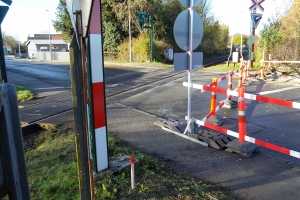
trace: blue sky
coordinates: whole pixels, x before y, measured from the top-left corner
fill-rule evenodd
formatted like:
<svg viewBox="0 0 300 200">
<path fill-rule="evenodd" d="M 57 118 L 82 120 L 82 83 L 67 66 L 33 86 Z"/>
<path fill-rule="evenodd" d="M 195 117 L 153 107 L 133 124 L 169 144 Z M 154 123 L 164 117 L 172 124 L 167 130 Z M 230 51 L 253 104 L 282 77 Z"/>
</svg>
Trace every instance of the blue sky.
<svg viewBox="0 0 300 200">
<path fill-rule="evenodd" d="M 56 16 L 55 17 L 56 8 L 60 0 L 14 0 L 9 10 L 2 23 L 1 27 L 3 32 L 14 37 L 22 42 L 26 41 L 28 35 L 39 34 L 49 34 L 48 13 L 46 10 L 49 10 L 49 16 L 51 20 L 55 20 Z M 211 0 L 212 13 L 222 24 L 229 25 L 230 33 L 241 33 L 249 35 L 250 31 L 250 14 L 249 7 L 252 5 L 251 0 Z M 263 28 L 263 24 L 266 23 L 268 18 L 284 12 L 287 8 L 291 0 L 266 0 L 261 4 L 264 8 L 263 17 L 257 29 L 257 33 Z M 53 27 L 51 26 L 50 30 L 51 34 L 56 33 Z M 259 10 L 257 12 L 262 13 Z"/>
</svg>

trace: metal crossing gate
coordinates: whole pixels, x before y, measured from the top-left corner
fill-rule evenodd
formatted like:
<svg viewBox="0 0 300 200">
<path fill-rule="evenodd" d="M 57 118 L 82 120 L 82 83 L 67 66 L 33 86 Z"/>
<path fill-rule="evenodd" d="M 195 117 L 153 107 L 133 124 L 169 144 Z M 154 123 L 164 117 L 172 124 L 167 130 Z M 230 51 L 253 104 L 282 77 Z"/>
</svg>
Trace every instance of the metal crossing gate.
<svg viewBox="0 0 300 200">
<path fill-rule="evenodd" d="M 13 84 L 0 84 L 0 151 L 0 199 L 8 195 L 10 199 L 30 199 L 30 197 L 25 159 L 23 145 L 23 140 L 19 116 L 18 104 L 17 100 L 16 89 Z"/>
</svg>

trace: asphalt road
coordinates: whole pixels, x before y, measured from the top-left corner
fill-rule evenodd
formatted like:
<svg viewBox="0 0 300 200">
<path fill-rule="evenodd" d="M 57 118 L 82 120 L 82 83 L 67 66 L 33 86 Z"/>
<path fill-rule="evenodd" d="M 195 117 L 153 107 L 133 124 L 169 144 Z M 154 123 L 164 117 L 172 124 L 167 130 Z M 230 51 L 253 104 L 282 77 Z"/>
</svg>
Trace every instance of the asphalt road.
<svg viewBox="0 0 300 200">
<path fill-rule="evenodd" d="M 300 199 L 300 170 L 299 166 L 300 160 L 268 149 L 262 148 L 250 158 L 245 158 L 240 155 L 205 147 L 179 137 L 153 125 L 161 118 L 175 118 L 183 122 L 187 111 L 187 88 L 182 86 L 182 82 L 187 81 L 187 77 L 185 71 L 175 76 L 174 70 L 145 65 L 137 67 L 110 67 L 105 69 L 107 105 L 107 116 L 108 132 L 120 138 L 130 146 L 138 150 L 154 156 L 165 162 L 178 172 L 192 177 L 216 184 L 231 190 L 242 199 Z M 247 101 L 246 116 L 247 120 L 247 135 L 282 146 L 300 152 L 300 142 L 299 138 L 300 125 L 299 121 L 300 115 L 299 110 L 253 101 Z M 8 81 L 25 86 L 38 94 L 45 94 L 44 91 L 53 93 L 70 90 L 70 82 L 66 77 L 69 69 L 67 65 L 62 64 L 8 61 Z M 278 81 L 255 81 L 250 86 L 246 86 L 246 92 L 254 94 L 260 93 L 271 97 L 300 102 L 299 84 L 290 81 L 286 82 Z M 192 108 L 192 115 L 198 119 L 202 119 L 209 111 L 211 94 L 207 92 L 203 93 L 193 89 Z M 222 108 L 217 113 L 224 118 L 223 127 L 237 132 L 237 109 L 228 109 Z M 208 84 L 212 78 L 217 78 L 227 73 L 223 71 L 198 70 L 193 73 L 193 83 Z M 138 84 L 146 86 L 121 95 L 115 95 L 120 92 L 137 87 Z M 219 83 L 220 87 L 228 88 L 226 83 Z M 224 95 L 218 95 L 218 101 L 225 99 Z M 235 75 L 233 85 L 237 86 L 237 77 Z M 165 79 L 169 73 L 175 77 Z M 40 88 L 47 88 L 49 85 L 50 89 L 41 90 Z M 285 89 L 279 93 L 278 89 Z"/>
<path fill-rule="evenodd" d="M 7 78 L 9 83 L 12 83 L 23 86 L 31 90 L 34 95 L 40 97 L 67 91 L 70 91 L 71 87 L 70 80 L 70 70 L 69 65 L 60 63 L 51 63 L 35 62 L 23 60 L 6 60 Z"/>
<path fill-rule="evenodd" d="M 8 82 L 23 86 L 30 90 L 34 95 L 39 97 L 53 95 L 59 93 L 66 92 L 71 90 L 70 71 L 70 67 L 68 63 L 52 62 L 43 62 L 20 60 L 6 60 L 6 66 L 7 72 Z M 147 73 L 155 70 L 155 68 L 118 67 L 111 66 L 105 69 L 105 82 L 108 84 L 128 79 L 137 78 Z"/>
</svg>

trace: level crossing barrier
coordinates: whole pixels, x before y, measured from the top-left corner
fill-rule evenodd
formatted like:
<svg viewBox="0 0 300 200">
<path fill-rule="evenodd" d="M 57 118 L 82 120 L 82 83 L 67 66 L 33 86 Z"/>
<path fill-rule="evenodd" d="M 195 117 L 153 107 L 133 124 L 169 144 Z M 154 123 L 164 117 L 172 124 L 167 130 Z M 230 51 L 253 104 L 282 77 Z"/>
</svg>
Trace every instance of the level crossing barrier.
<svg viewBox="0 0 300 200">
<path fill-rule="evenodd" d="M 220 93 L 226 95 L 238 97 L 238 131 L 240 132 L 235 132 L 210 123 L 206 122 L 212 115 L 213 117 L 213 112 L 211 112 L 207 115 L 201 120 L 193 119 L 198 126 L 198 127 L 203 126 L 208 128 L 219 132 L 225 134 L 238 138 L 240 143 L 249 142 L 272 150 L 288 155 L 298 158 L 300 158 L 300 153 L 296 151 L 274 144 L 258 139 L 251 137 L 246 135 L 246 120 L 245 109 L 246 111 L 245 103 L 245 99 L 255 100 L 258 101 L 287 107 L 292 108 L 300 109 L 300 103 L 269 97 L 245 93 L 245 87 L 238 87 L 238 91 L 234 90 L 219 88 L 208 85 L 191 84 L 190 87 L 187 82 L 184 82 L 183 85 L 189 87 L 202 90 L 209 91 L 216 93 Z M 220 108 L 224 101 L 216 108 L 216 112 Z"/>
</svg>

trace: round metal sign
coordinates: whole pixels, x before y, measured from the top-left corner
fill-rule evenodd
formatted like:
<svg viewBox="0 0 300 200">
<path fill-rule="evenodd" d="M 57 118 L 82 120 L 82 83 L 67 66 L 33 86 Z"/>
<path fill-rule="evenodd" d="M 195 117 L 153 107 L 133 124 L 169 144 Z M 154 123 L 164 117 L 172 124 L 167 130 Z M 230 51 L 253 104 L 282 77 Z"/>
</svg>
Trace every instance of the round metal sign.
<svg viewBox="0 0 300 200">
<path fill-rule="evenodd" d="M 190 2 L 192 1 L 193 3 L 193 7 L 197 6 L 202 0 L 184 0 L 180 0 L 181 4 L 186 7 L 190 7 Z"/>
<path fill-rule="evenodd" d="M 189 27 L 190 19 L 190 15 L 188 10 L 184 10 L 178 15 L 174 24 L 174 30 L 173 28 L 174 33 L 174 37 L 177 44 L 182 50 L 188 51 L 190 50 L 189 45 L 190 30 Z M 192 50 L 196 49 L 201 42 L 203 37 L 203 22 L 200 16 L 196 11 L 192 10 L 193 21 L 192 28 L 193 26 Z"/>
</svg>

